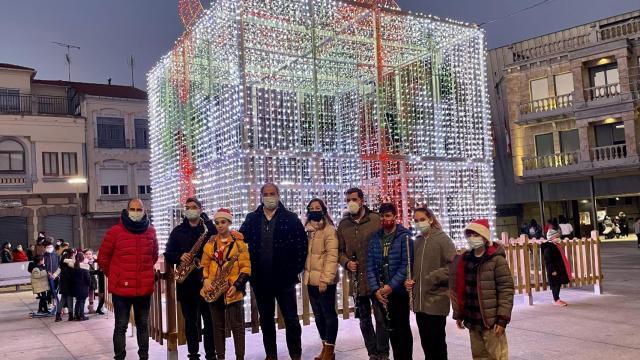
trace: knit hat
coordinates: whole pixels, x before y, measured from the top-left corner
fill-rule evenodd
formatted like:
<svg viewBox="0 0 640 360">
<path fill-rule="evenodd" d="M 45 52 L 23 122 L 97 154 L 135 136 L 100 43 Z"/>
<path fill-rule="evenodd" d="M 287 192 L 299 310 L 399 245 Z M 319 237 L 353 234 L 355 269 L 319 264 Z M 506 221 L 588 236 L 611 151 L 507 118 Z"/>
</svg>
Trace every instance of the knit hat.
<svg viewBox="0 0 640 360">
<path fill-rule="evenodd" d="M 556 230 L 552 228 L 550 228 L 547 233 L 546 236 L 548 240 L 551 240 L 555 238 L 560 238 L 560 233 Z"/>
<path fill-rule="evenodd" d="M 219 218 L 223 218 L 229 221 L 230 222 L 232 222 L 232 215 L 230 210 L 225 208 L 220 208 L 214 215 L 214 220 Z"/>
<path fill-rule="evenodd" d="M 476 219 L 471 222 L 466 226 L 465 231 L 469 230 L 474 232 L 480 235 L 487 240 L 490 244 L 492 243 L 490 234 L 489 225 L 488 219 Z"/>
</svg>

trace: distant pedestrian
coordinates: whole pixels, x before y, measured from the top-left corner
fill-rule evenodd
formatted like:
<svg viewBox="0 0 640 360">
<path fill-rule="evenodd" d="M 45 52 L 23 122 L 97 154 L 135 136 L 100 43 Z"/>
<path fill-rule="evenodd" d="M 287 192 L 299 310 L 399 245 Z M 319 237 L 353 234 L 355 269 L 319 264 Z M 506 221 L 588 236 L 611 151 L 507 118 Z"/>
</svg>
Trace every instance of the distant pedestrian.
<svg viewBox="0 0 640 360">
<path fill-rule="evenodd" d="M 569 264 L 563 248 L 559 243 L 560 239 L 560 233 L 552 228 L 547 234 L 547 241 L 541 244 L 541 251 L 542 251 L 546 269 L 548 282 L 552 291 L 553 297 L 553 304 L 559 306 L 567 306 L 567 303 L 560 299 L 560 292 L 561 286 L 569 283 L 572 278 Z"/>
<path fill-rule="evenodd" d="M 637 245 L 639 249 L 640 247 L 640 217 L 638 217 L 638 218 L 634 224 L 634 230 L 636 234 L 637 238 Z"/>
<path fill-rule="evenodd" d="M 31 281 L 32 289 L 33 293 L 38 295 L 39 300 L 38 313 L 43 314 L 48 313 L 48 310 L 46 298 L 46 294 L 49 289 L 48 273 L 47 272 L 44 264 L 44 260 L 42 256 L 36 256 L 33 261 L 29 266 L 31 275 Z"/>
<path fill-rule="evenodd" d="M 560 234 L 562 238 L 572 238 L 574 235 L 574 231 L 573 226 L 572 226 L 564 215 L 560 215 L 559 218 L 559 226 Z"/>
<path fill-rule="evenodd" d="M 540 227 L 535 219 L 531 219 L 531 220 L 528 226 L 526 236 L 527 234 L 530 239 L 539 239 L 543 238 L 543 229 Z"/>
<path fill-rule="evenodd" d="M 12 252 L 13 260 L 13 262 L 24 262 L 28 261 L 28 257 L 26 252 L 23 249 L 22 245 L 18 244 L 16 247 Z"/>
<path fill-rule="evenodd" d="M 13 262 L 13 255 L 11 249 L 11 243 L 6 241 L 3 245 L 2 254 L 2 263 L 9 263 Z"/>
</svg>

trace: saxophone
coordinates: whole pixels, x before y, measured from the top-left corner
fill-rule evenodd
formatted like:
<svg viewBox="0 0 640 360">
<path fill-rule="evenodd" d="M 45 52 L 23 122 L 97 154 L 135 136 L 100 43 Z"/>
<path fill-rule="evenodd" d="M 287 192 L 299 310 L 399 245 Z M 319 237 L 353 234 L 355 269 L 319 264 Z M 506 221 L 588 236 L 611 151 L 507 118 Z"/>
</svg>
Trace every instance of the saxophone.
<svg viewBox="0 0 640 360">
<path fill-rule="evenodd" d="M 197 267 L 199 267 L 199 260 L 194 256 L 199 252 L 206 237 L 207 233 L 207 228 L 201 219 L 201 224 L 203 225 L 204 229 L 201 235 L 192 248 L 189 252 L 191 256 L 191 261 L 187 262 L 181 261 L 179 265 L 176 268 L 175 275 L 175 279 L 177 283 L 183 283 L 193 270 Z"/>
<path fill-rule="evenodd" d="M 215 301 L 221 296 L 225 294 L 230 287 L 228 277 L 230 274 L 236 261 L 238 261 L 241 252 L 240 250 L 232 257 L 220 268 L 218 270 L 214 278 L 211 283 L 214 290 L 210 291 L 206 291 L 203 286 L 200 292 L 200 294 L 206 302 L 210 303 Z"/>
</svg>

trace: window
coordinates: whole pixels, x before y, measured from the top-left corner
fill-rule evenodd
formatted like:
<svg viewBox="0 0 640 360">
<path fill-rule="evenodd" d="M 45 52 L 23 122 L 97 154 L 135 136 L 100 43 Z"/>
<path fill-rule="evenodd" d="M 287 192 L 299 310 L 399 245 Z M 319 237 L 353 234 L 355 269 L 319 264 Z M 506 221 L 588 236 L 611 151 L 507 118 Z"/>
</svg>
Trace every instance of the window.
<svg viewBox="0 0 640 360">
<path fill-rule="evenodd" d="M 18 89 L 4 88 L 0 88 L 0 111 L 17 112 L 21 110 L 20 103 L 20 94 Z"/>
<path fill-rule="evenodd" d="M 594 87 L 598 87 L 607 85 L 618 84 L 619 82 L 619 76 L 617 67 L 617 63 L 613 63 L 605 65 L 590 68 L 591 86 Z"/>
<path fill-rule="evenodd" d="M 547 134 L 541 134 L 535 136 L 535 140 L 536 152 L 537 156 L 549 155 L 554 154 L 553 136 L 552 132 Z"/>
<path fill-rule="evenodd" d="M 136 148 L 145 149 L 149 148 L 149 142 L 148 121 L 145 119 L 135 119 L 135 136 Z"/>
<path fill-rule="evenodd" d="M 540 79 L 530 81 L 530 93 L 532 101 L 549 98 L 549 94 L 548 83 L 547 78 L 542 78 Z"/>
<path fill-rule="evenodd" d="M 78 174 L 77 167 L 77 153 L 62 152 L 62 174 L 65 176 L 74 176 Z"/>
<path fill-rule="evenodd" d="M 58 163 L 58 153 L 54 152 L 42 152 L 43 162 L 43 176 L 59 176 Z"/>
<path fill-rule="evenodd" d="M 102 185 L 101 188 L 101 194 L 104 195 L 127 195 L 128 193 L 128 186 L 126 185 Z"/>
<path fill-rule="evenodd" d="M 624 122 L 618 122 L 618 123 L 599 125 L 595 127 L 596 146 L 599 147 L 609 146 L 621 144 L 625 144 Z"/>
<path fill-rule="evenodd" d="M 150 194 L 151 192 L 151 186 L 147 185 L 139 185 L 138 188 L 138 193 L 139 195 Z"/>
<path fill-rule="evenodd" d="M 23 148 L 21 144 L 16 141 L 12 140 L 7 140 L 0 142 L 0 173 L 25 173 L 25 153 Z"/>
<path fill-rule="evenodd" d="M 572 94 L 574 90 L 573 75 L 572 73 L 565 73 L 554 76 L 555 91 L 556 96 L 568 95 Z"/>
<path fill-rule="evenodd" d="M 574 152 L 579 150 L 579 135 L 577 129 L 572 129 L 574 130 L 562 131 L 559 132 L 560 138 L 561 153 L 567 153 Z"/>
<path fill-rule="evenodd" d="M 125 148 L 125 130 L 124 119 L 120 118 L 102 117 L 98 117 L 97 120 L 98 147 L 105 148 Z"/>
</svg>

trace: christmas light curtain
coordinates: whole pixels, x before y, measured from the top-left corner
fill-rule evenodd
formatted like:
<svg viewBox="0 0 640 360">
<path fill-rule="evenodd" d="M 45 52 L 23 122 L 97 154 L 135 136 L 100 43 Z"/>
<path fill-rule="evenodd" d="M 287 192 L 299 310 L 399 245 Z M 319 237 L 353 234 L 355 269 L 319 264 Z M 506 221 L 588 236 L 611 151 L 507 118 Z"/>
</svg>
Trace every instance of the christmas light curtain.
<svg viewBox="0 0 640 360">
<path fill-rule="evenodd" d="M 376 209 L 380 202 L 392 201 L 399 207 L 401 219 L 408 226 L 413 207 L 426 204 L 436 212 L 448 233 L 461 245 L 464 223 L 478 217 L 495 218 L 490 129 L 486 85 L 484 32 L 468 24 L 400 11 L 394 2 L 308 0 L 304 1 L 276 0 L 215 1 L 186 32 L 172 53 L 167 55 L 148 73 L 149 105 L 152 159 L 152 217 L 161 243 L 165 242 L 172 227 L 180 220 L 181 198 L 193 191 L 210 211 L 222 206 L 233 209 L 235 227 L 260 203 L 259 190 L 264 182 L 275 182 L 281 188 L 281 199 L 285 205 L 303 216 L 307 202 L 315 196 L 325 199 L 335 219 L 344 212 L 344 190 L 355 185 L 364 189 L 369 205 Z"/>
</svg>

